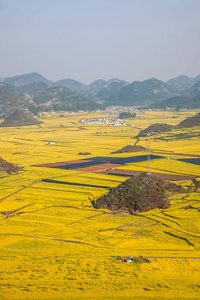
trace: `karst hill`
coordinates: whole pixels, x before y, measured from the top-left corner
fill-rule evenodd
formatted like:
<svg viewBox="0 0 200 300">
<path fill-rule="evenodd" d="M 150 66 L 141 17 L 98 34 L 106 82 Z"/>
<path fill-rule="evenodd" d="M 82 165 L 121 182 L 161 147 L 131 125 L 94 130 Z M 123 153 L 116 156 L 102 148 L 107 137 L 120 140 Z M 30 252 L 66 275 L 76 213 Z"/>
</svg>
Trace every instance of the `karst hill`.
<svg viewBox="0 0 200 300">
<path fill-rule="evenodd" d="M 33 115 L 33 114 L 27 107 L 26 109 L 18 108 L 10 115 L 0 124 L 0 127 L 14 127 L 23 126 L 38 125 L 42 123 L 44 122 L 38 120 L 37 116 Z"/>
<path fill-rule="evenodd" d="M 167 124 L 159 123 L 153 124 L 148 127 L 145 129 L 140 131 L 138 135 L 138 137 L 147 137 L 153 135 L 159 134 L 159 133 L 171 131 L 172 129 L 181 128 L 186 128 L 190 127 L 199 126 L 200 124 L 200 113 L 197 113 L 195 116 L 189 117 L 184 120 L 175 126 L 174 126 Z"/>
<path fill-rule="evenodd" d="M 10 163 L 5 160 L 0 156 L 0 171 L 6 172 L 6 173 L 10 174 L 14 173 L 18 174 L 18 172 L 23 170 L 23 167 L 20 167 L 15 164 L 11 163 Z"/>
<path fill-rule="evenodd" d="M 109 193 L 98 198 L 97 201 L 92 201 L 93 207 L 101 209 L 107 209 L 118 212 L 122 212 L 129 213 L 133 214 L 141 212 L 145 212 L 156 208 L 165 209 L 170 206 L 170 202 L 168 199 L 168 192 L 176 192 L 180 193 L 185 192 L 184 188 L 173 183 L 168 182 L 161 179 L 155 176 L 148 175 L 147 173 L 141 173 L 141 174 L 132 178 L 126 180 L 116 187 L 111 189 Z"/>
</svg>

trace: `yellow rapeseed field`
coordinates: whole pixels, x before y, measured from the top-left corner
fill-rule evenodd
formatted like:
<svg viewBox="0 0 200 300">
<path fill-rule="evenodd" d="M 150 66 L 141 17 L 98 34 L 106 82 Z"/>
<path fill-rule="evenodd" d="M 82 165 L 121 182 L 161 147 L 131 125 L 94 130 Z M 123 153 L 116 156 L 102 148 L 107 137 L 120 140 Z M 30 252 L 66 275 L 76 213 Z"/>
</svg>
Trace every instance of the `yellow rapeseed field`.
<svg viewBox="0 0 200 300">
<path fill-rule="evenodd" d="M 45 116 L 40 119 L 44 122 L 39 126 L 0 129 L 1 157 L 6 160 L 24 167 L 24 171 L 17 175 L 9 175 L 2 171 L 0 175 L 0 253 L 1 258 L 0 271 L 0 299 L 18 300 L 27 299 L 140 299 L 199 299 L 200 253 L 200 225 L 199 221 L 200 199 L 199 189 L 195 191 L 192 180 L 178 182 L 186 188 L 185 194 L 170 194 L 171 204 L 170 208 L 153 210 L 136 216 L 127 214 L 118 214 L 105 209 L 96 210 L 92 206 L 90 201 L 110 191 L 106 187 L 115 187 L 127 178 L 125 177 L 88 172 L 35 166 L 40 164 L 87 159 L 97 156 L 127 157 L 147 154 L 147 152 L 111 154 L 127 145 L 132 145 L 136 142 L 139 131 L 154 123 L 165 123 L 176 125 L 187 117 L 195 115 L 196 111 L 184 112 L 147 112 L 127 121 L 130 126 L 89 125 L 80 123 L 80 119 L 106 117 L 104 113 L 64 115 L 55 114 L 50 117 Z M 151 171 L 200 177 L 200 166 L 180 161 L 178 159 L 192 157 L 184 155 L 200 155 L 199 138 L 199 127 L 183 129 L 175 129 L 170 132 L 150 137 L 150 152 L 165 157 L 151 161 Z M 147 257 L 151 263 L 124 263 L 114 259 L 119 256 Z M 120 169 L 147 171 L 147 161 L 124 165 Z M 71 183 L 70 185 L 41 181 L 47 179 Z M 147 139 L 141 138 L 137 144 L 146 147 Z M 92 153 L 87 155 L 79 155 L 80 151 Z M 79 186 L 72 183 L 83 184 L 92 186 Z M 49 141 L 55 144 L 48 145 Z M 186 192 L 189 185 L 190 191 Z"/>
</svg>

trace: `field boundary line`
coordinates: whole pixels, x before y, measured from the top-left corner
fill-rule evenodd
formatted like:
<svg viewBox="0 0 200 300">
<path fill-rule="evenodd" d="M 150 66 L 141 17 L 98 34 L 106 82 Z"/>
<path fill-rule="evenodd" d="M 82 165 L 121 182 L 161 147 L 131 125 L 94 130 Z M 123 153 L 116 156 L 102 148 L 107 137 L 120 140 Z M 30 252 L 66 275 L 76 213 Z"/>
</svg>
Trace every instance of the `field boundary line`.
<svg viewBox="0 0 200 300">
<path fill-rule="evenodd" d="M 32 183 L 25 187 L 7 196 L 1 199 L 0 198 L 0 203 L 4 201 L 6 199 L 16 194 L 17 194 L 22 191 L 29 188 L 30 187 L 39 182 L 41 182 L 41 180 L 39 180 L 32 182 Z"/>
<path fill-rule="evenodd" d="M 190 236 L 191 237 L 200 238 L 200 235 L 195 235 L 197 234 L 187 232 L 184 230 L 177 229 L 170 225 L 165 224 L 167 223 L 162 222 L 159 220 L 154 219 L 148 216 L 143 215 L 139 215 L 137 216 L 142 217 L 153 221 L 157 223 L 167 227 L 171 229 L 181 233 L 181 234 L 185 234 Z M 155 216 L 159 218 L 159 216 L 156 216 L 155 214 Z M 160 218 L 162 218 L 161 216 Z"/>
<path fill-rule="evenodd" d="M 65 242 L 70 243 L 81 244 L 93 246 L 97 246 L 95 245 L 90 243 L 79 241 L 73 240 L 69 240 L 58 238 L 54 238 L 42 236 L 37 236 L 37 239 L 45 239 L 55 241 Z M 13 236 L 18 236 L 31 238 L 35 239 L 35 236 L 23 234 L 16 234 L 18 233 L 13 234 L 7 233 L 3 233 L 5 234 L 0 234 L 2 237 L 2 235 Z"/>
</svg>

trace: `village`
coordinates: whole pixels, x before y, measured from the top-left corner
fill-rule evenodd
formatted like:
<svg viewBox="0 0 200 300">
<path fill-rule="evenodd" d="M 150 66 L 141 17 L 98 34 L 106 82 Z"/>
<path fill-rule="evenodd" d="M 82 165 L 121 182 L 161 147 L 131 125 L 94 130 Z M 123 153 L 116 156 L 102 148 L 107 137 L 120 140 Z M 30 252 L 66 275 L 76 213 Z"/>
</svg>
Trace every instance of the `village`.
<svg viewBox="0 0 200 300">
<path fill-rule="evenodd" d="M 85 120 L 86 119 L 81 119 L 81 123 L 84 124 L 105 124 L 115 126 L 127 126 L 127 125 L 124 120 L 116 118 L 112 118 L 108 117 L 109 118 L 99 118 L 93 119 L 89 118 Z"/>
<path fill-rule="evenodd" d="M 125 106 L 111 105 L 113 106 L 108 106 L 105 111 L 108 115 L 119 116 L 120 113 L 125 112 L 134 112 L 138 114 L 139 114 L 139 109 L 134 106 Z"/>
</svg>

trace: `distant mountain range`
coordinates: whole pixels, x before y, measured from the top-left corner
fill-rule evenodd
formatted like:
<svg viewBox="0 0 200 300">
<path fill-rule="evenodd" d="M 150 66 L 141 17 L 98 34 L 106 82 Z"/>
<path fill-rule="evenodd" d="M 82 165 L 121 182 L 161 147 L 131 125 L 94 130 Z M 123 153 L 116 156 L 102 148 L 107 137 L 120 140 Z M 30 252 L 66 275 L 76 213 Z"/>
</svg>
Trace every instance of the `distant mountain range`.
<svg viewBox="0 0 200 300">
<path fill-rule="evenodd" d="M 53 84 L 53 82 L 47 79 L 41 75 L 35 72 L 32 73 L 26 74 L 25 74 L 12 77 L 2 79 L 4 80 L 2 81 L 6 84 L 17 86 L 22 86 L 31 84 L 40 82 L 47 83 L 45 84 L 49 85 Z"/>
<path fill-rule="evenodd" d="M 21 98 L 13 94 L 6 86 L 2 86 L 1 88 L 0 86 L 0 117 L 3 118 L 7 116 L 13 112 L 16 108 L 28 108 L 35 113 L 36 111 L 37 113 L 37 105 L 32 101 L 31 97 L 27 95 L 23 95 Z"/>
<path fill-rule="evenodd" d="M 44 91 L 39 95 L 34 97 L 33 100 L 38 106 L 40 110 L 48 111 L 52 110 L 59 111 L 69 111 L 88 110 L 92 110 L 103 109 L 102 105 L 92 100 L 81 97 L 83 96 L 78 95 L 70 90 L 63 87 L 55 86 L 57 87 L 52 87 L 47 89 Z"/>
<path fill-rule="evenodd" d="M 25 93 L 29 94 L 31 97 L 34 96 L 35 96 L 41 93 L 46 89 L 49 88 L 49 85 L 43 82 L 35 82 L 37 83 L 26 84 L 28 85 L 17 86 L 11 85 L 6 84 L 6 85 L 12 93 L 20 97 Z"/>
<path fill-rule="evenodd" d="M 200 75 L 194 78 L 191 78 L 187 76 L 183 75 L 169 80 L 165 83 L 168 85 L 176 92 L 182 93 L 191 87 L 198 81 L 200 81 Z"/>
<path fill-rule="evenodd" d="M 47 79 L 36 72 L 7 78 L 1 78 L 0 85 L 0 117 L 4 117 L 13 112 L 16 107 L 24 108 L 28 107 L 31 111 L 35 113 L 39 110 L 65 110 L 70 111 L 103 109 L 102 105 L 107 106 L 113 105 L 145 107 L 150 108 L 164 109 L 167 107 L 174 107 L 175 109 L 186 108 L 200 108 L 200 75 L 194 78 L 183 75 L 164 82 L 154 78 L 143 81 L 136 81 L 131 83 L 115 78 L 107 81 L 102 79 L 97 80 L 88 86 L 78 81 L 71 79 L 62 79 L 55 82 Z"/>
<path fill-rule="evenodd" d="M 191 98 L 192 97 L 181 96 L 177 96 L 170 98 L 164 100 L 147 106 L 146 108 L 149 109 L 164 109 L 168 108 L 177 110 L 177 111 L 181 109 L 196 109 L 200 108 L 200 94 L 196 96 Z"/>
<path fill-rule="evenodd" d="M 106 104 L 114 105 L 137 106 L 145 105 L 159 101 L 170 97 L 174 95 L 175 95 L 173 91 L 168 85 L 161 81 L 156 79 L 150 79 L 142 82 L 136 81 L 131 84 L 122 87 L 117 93 L 112 95 L 107 99 Z"/>
</svg>

